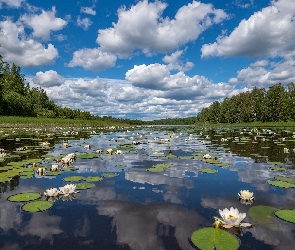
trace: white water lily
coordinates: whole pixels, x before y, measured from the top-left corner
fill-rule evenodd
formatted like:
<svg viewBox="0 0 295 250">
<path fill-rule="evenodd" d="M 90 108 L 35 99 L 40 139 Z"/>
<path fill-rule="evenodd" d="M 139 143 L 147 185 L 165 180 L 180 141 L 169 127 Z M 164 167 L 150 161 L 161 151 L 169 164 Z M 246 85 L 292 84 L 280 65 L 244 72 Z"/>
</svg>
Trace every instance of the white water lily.
<svg viewBox="0 0 295 250">
<path fill-rule="evenodd" d="M 63 187 L 59 187 L 59 193 L 66 196 L 72 194 L 76 193 L 75 188 L 76 190 L 76 185 L 74 184 L 67 184 Z"/>
<path fill-rule="evenodd" d="M 246 213 L 240 213 L 237 208 L 230 207 L 232 208 L 229 209 L 225 208 L 224 210 L 220 210 L 219 208 L 220 217 L 221 215 L 222 219 L 215 217 L 215 224 L 219 223 L 219 224 L 223 225 L 221 226 L 227 228 L 234 227 L 238 227 L 242 225 L 241 223 L 244 218 L 246 217 Z"/>
<path fill-rule="evenodd" d="M 112 151 L 112 149 L 107 149 L 107 153 L 110 154 L 112 154 L 113 149 Z"/>
<path fill-rule="evenodd" d="M 58 164 L 52 164 L 51 169 L 51 171 L 58 171 Z"/>
<path fill-rule="evenodd" d="M 238 192 L 238 195 L 240 200 L 249 201 L 253 201 L 254 199 L 253 192 L 251 192 L 248 190 L 241 190 L 239 194 Z"/>
<path fill-rule="evenodd" d="M 207 159 L 211 159 L 211 155 L 210 154 L 206 154 L 202 156 L 204 157 L 202 158 Z"/>
<path fill-rule="evenodd" d="M 58 188 L 49 188 L 51 189 L 47 189 L 44 193 L 45 196 L 54 197 L 54 196 L 58 196 L 59 194 L 58 190 L 56 189 Z"/>
<path fill-rule="evenodd" d="M 121 150 L 117 150 L 115 153 L 115 154 L 120 155 L 122 154 L 122 151 Z"/>
</svg>

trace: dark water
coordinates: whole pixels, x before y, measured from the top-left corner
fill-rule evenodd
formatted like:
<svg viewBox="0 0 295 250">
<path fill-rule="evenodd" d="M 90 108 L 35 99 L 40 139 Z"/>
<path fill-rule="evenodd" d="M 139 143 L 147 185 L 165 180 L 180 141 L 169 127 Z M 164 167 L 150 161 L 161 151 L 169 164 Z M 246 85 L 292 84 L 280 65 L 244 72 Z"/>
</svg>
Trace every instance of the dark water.
<svg viewBox="0 0 295 250">
<path fill-rule="evenodd" d="M 210 129 L 179 127 L 141 128 L 133 131 L 119 131 L 91 134 L 84 131 L 68 139 L 60 132 L 53 132 L 49 135 L 43 136 L 49 132 L 40 131 L 37 137 L 32 131 L 29 136 L 35 140 L 26 139 L 14 140 L 18 135 L 10 135 L 2 138 L 0 145 L 8 154 L 14 155 L 15 148 L 21 146 L 29 146 L 35 151 L 17 158 L 10 158 L 2 161 L 2 166 L 15 159 L 43 157 L 50 155 L 58 156 L 70 153 L 92 152 L 98 149 L 116 148 L 120 145 L 131 145 L 133 141 L 140 143 L 124 150 L 122 155 L 108 155 L 104 153 L 98 158 L 88 159 L 78 159 L 71 165 L 80 169 L 73 172 L 66 172 L 54 178 L 47 178 L 36 175 L 32 178 L 24 179 L 16 177 L 8 183 L 1 183 L 0 210 L 0 249 L 7 249 L 137 249 L 151 250 L 160 249 L 176 250 L 181 249 L 194 249 L 188 239 L 195 230 L 213 225 L 215 215 L 219 217 L 219 209 L 234 207 L 247 214 L 244 222 L 253 223 L 253 228 L 242 228 L 242 235 L 236 234 L 241 243 L 240 249 L 294 249 L 295 237 L 295 225 L 276 218 L 276 224 L 270 227 L 256 224 L 248 214 L 249 207 L 259 205 L 271 206 L 280 209 L 295 209 L 295 189 L 285 189 L 269 185 L 267 181 L 278 175 L 286 175 L 295 177 L 295 166 L 293 129 L 240 129 L 226 128 Z M 30 213 L 21 210 L 22 202 L 11 202 L 6 199 L 11 195 L 26 192 L 38 192 L 43 194 L 46 189 L 54 187 L 61 187 L 68 183 L 63 178 L 74 175 L 88 176 L 101 175 L 106 172 L 117 172 L 118 177 L 106 178 L 99 182 L 94 182 L 96 186 L 92 189 L 82 190 L 71 200 L 56 200 L 51 208 L 43 212 Z M 229 168 L 218 167 L 207 163 L 196 157 L 192 159 L 184 156 L 193 156 L 209 153 L 218 157 L 221 162 L 231 164 Z M 249 190 L 254 193 L 255 201 L 252 205 L 246 205 L 239 202 L 238 195 L 239 190 Z M 171 167 L 160 173 L 147 172 L 147 168 L 159 163 L 173 163 Z M 286 170 L 282 172 L 270 170 L 271 162 L 279 162 Z M 206 167 L 216 169 L 219 173 L 211 174 L 200 173 L 200 169 Z M 49 138 L 51 148 L 44 151 L 38 145 Z M 51 166 L 53 160 L 44 160 L 40 165 Z M 62 148 L 63 141 L 68 141 L 70 148 Z M 83 149 L 86 144 L 92 145 L 90 150 Z M 117 164 L 125 164 L 125 168 L 117 168 Z M 167 133 L 174 133 L 171 139 Z M 166 157 L 170 153 L 176 157 Z"/>
</svg>

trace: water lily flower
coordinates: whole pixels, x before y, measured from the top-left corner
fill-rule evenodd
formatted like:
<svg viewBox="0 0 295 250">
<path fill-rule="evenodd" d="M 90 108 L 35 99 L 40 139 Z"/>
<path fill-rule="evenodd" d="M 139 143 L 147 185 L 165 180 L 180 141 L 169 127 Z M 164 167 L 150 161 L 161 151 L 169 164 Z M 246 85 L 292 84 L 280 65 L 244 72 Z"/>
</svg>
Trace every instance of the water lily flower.
<svg viewBox="0 0 295 250">
<path fill-rule="evenodd" d="M 58 188 L 49 188 L 51 189 L 47 189 L 44 193 L 45 196 L 54 197 L 54 196 L 58 196 L 59 194 L 58 190 L 56 189 Z"/>
<path fill-rule="evenodd" d="M 59 187 L 59 194 L 67 196 L 68 195 L 76 193 L 75 188 L 76 190 L 76 185 L 74 184 L 67 184 L 63 187 Z"/>
<path fill-rule="evenodd" d="M 101 149 L 94 151 L 99 154 L 103 153 L 102 152 L 102 150 Z"/>
<path fill-rule="evenodd" d="M 120 155 L 122 154 L 122 151 L 121 150 L 117 150 L 115 153 L 115 154 Z"/>
<path fill-rule="evenodd" d="M 58 171 L 58 165 L 56 164 L 52 164 L 51 171 Z"/>
<path fill-rule="evenodd" d="M 64 148 L 68 148 L 69 146 L 70 145 L 66 142 L 64 142 L 62 146 Z"/>
<path fill-rule="evenodd" d="M 112 154 L 113 149 L 112 151 L 112 149 L 107 149 L 107 153 L 110 154 Z"/>
<path fill-rule="evenodd" d="M 204 157 L 202 158 L 207 159 L 211 159 L 211 155 L 210 154 L 206 154 L 202 156 Z"/>
<path fill-rule="evenodd" d="M 41 168 L 38 168 L 36 172 L 41 176 L 44 175 L 45 171 L 45 168 L 39 167 Z"/>
<path fill-rule="evenodd" d="M 240 200 L 249 201 L 253 201 L 254 199 L 253 192 L 251 192 L 248 190 L 241 190 L 239 194 L 238 192 L 238 195 Z"/>
<path fill-rule="evenodd" d="M 241 223 L 244 218 L 246 217 L 246 213 L 240 213 L 237 208 L 230 207 L 232 208 L 229 209 L 225 208 L 224 210 L 220 210 L 219 208 L 220 217 L 221 215 L 222 219 L 215 217 L 215 225 L 218 224 L 225 228 L 227 228 L 243 226 Z"/>
<path fill-rule="evenodd" d="M 90 145 L 86 145 L 85 144 L 84 149 L 88 150 L 92 147 Z"/>
</svg>

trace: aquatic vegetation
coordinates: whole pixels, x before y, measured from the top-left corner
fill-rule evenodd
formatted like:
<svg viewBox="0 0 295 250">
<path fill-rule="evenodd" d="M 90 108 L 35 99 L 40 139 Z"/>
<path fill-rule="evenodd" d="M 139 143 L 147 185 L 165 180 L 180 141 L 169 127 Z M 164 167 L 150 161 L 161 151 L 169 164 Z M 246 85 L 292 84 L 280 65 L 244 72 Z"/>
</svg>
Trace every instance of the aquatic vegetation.
<svg viewBox="0 0 295 250">
<path fill-rule="evenodd" d="M 39 200 L 41 201 L 33 201 L 25 204 L 20 208 L 24 211 L 29 212 L 41 212 L 47 210 L 53 206 L 52 202 L 44 200 Z"/>
<path fill-rule="evenodd" d="M 281 219 L 295 224 L 295 210 L 285 209 L 281 209 L 283 210 L 279 210 L 275 211 L 275 215 L 279 218 Z"/>
<path fill-rule="evenodd" d="M 28 192 L 26 193 L 22 193 L 13 195 L 9 197 L 8 198 L 9 201 L 16 202 L 25 202 L 35 200 L 40 198 L 41 196 L 41 194 L 36 192 Z"/>
<path fill-rule="evenodd" d="M 162 164 L 157 164 L 153 166 L 152 167 L 147 169 L 147 171 L 154 172 L 160 172 L 165 171 L 165 170 L 173 165 L 172 163 L 166 163 Z"/>
<path fill-rule="evenodd" d="M 218 227 L 229 228 L 234 227 L 247 226 L 245 227 L 251 226 L 250 224 L 246 223 L 242 223 L 242 220 L 246 217 L 246 213 L 240 213 L 237 208 L 230 207 L 232 208 L 228 209 L 226 208 L 222 210 L 219 209 L 219 213 L 222 218 L 222 219 L 215 217 L 215 226 Z"/>
<path fill-rule="evenodd" d="M 240 200 L 242 200 L 246 202 L 249 202 L 250 200 L 250 202 L 254 200 L 254 196 L 253 192 L 251 192 L 248 190 L 241 190 L 238 194 Z"/>
<path fill-rule="evenodd" d="M 57 196 L 59 195 L 59 192 L 57 188 L 49 188 L 51 189 L 47 189 L 44 193 L 45 196 L 51 197 L 54 196 L 52 197 Z"/>
<path fill-rule="evenodd" d="M 62 187 L 59 187 L 59 194 L 66 196 L 72 194 L 77 193 L 77 191 L 75 191 L 76 187 L 76 185 L 74 184 L 68 184 Z"/>
</svg>

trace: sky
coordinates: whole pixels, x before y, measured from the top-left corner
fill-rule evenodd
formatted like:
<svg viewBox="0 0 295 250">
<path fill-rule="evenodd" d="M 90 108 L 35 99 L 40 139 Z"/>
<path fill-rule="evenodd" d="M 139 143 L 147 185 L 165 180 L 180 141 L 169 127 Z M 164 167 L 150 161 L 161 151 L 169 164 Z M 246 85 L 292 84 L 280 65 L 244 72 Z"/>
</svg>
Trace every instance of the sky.
<svg viewBox="0 0 295 250">
<path fill-rule="evenodd" d="M 245 91 L 251 91 L 254 87 L 267 89 L 274 84 L 281 83 L 285 86 L 291 82 L 295 82 L 295 0 L 215 0 L 189 1 L 161 0 L 157 1 L 141 0 L 115 0 L 111 1 L 99 0 L 62 1 L 58 0 L 45 1 L 35 0 L 0 0 L 0 52 L 5 62 L 18 65 L 31 87 L 41 87 L 57 105 L 89 112 L 94 115 L 130 119 L 153 120 L 165 118 L 179 118 L 195 116 L 205 107 L 215 101 L 219 101 Z"/>
</svg>

